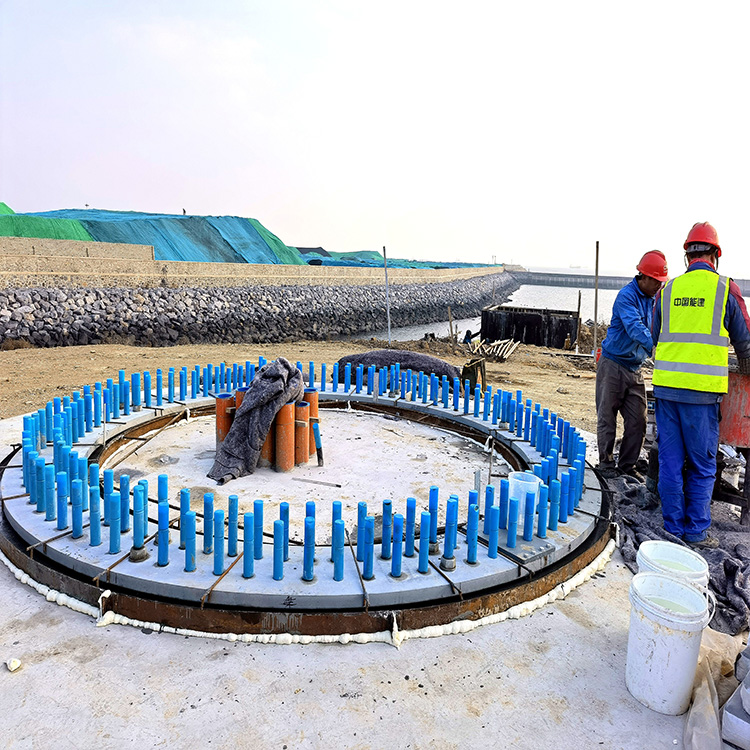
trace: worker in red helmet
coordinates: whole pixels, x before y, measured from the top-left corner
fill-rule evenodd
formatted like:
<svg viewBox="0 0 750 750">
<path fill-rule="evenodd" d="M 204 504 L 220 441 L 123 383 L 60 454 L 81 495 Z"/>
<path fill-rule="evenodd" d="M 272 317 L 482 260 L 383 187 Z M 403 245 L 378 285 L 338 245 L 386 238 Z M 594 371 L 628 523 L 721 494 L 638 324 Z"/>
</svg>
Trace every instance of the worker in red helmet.
<svg viewBox="0 0 750 750">
<path fill-rule="evenodd" d="M 706 221 L 693 225 L 684 244 L 687 272 L 667 283 L 658 299 L 653 320 L 654 341 L 656 349 L 653 379 L 659 454 L 659 477 L 658 486 L 665 530 L 690 546 L 713 548 L 718 547 L 718 540 L 707 533 L 711 523 L 710 504 L 716 477 L 716 459 L 719 437 L 720 403 L 728 388 L 728 345 L 731 340 L 740 363 L 740 371 L 750 373 L 750 321 L 740 289 L 732 280 L 717 273 L 721 249 L 716 229 Z"/>
<path fill-rule="evenodd" d="M 601 359 L 598 364 L 596 382 L 597 434 L 600 474 L 609 480 L 623 473 L 643 482 L 643 477 L 636 468 L 645 436 L 647 420 L 647 407 L 645 387 L 641 369 L 644 360 L 651 355 L 653 347 L 651 328 L 655 296 L 669 276 L 665 255 L 656 249 L 645 253 L 638 264 L 636 277 L 618 293 L 613 308 L 611 320 L 606 337 L 602 343 Z M 623 416 L 624 430 L 617 462 L 615 462 L 614 449 L 618 414 Z"/>
</svg>

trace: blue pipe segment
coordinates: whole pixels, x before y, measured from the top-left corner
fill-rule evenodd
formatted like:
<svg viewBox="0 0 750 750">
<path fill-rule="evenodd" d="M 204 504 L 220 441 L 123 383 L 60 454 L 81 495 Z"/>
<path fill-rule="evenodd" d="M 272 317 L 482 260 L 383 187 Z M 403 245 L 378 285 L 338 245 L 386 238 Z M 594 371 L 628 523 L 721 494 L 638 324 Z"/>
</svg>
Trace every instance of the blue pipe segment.
<svg viewBox="0 0 750 750">
<path fill-rule="evenodd" d="M 400 399 L 406 399 L 407 387 L 407 380 L 408 376 L 407 373 L 402 371 L 401 373 L 400 390 Z"/>
<path fill-rule="evenodd" d="M 520 438 L 522 435 L 523 418 L 524 408 L 523 403 L 519 401 L 516 405 L 516 436 Z"/>
<path fill-rule="evenodd" d="M 267 361 L 263 356 L 259 356 L 259 362 L 258 369 L 261 369 L 267 362 Z"/>
<path fill-rule="evenodd" d="M 524 428 L 524 440 L 530 442 L 530 434 L 531 416 L 532 412 L 530 407 L 526 405 L 525 409 Z"/>
<path fill-rule="evenodd" d="M 471 505 L 479 505 L 479 494 L 477 490 L 469 490 L 469 496 L 467 512 L 467 525 L 468 523 L 468 513 L 470 509 Z"/>
<path fill-rule="evenodd" d="M 110 392 L 112 397 L 111 400 L 112 414 L 111 412 L 112 419 L 118 419 L 120 416 L 120 389 L 119 385 L 114 383 Z"/>
<path fill-rule="evenodd" d="M 71 418 L 71 425 L 72 443 L 78 443 L 80 438 L 78 426 L 79 426 L 78 419 L 78 402 L 74 401 L 69 407 Z M 34 444 L 38 446 L 38 431 L 35 430 Z"/>
<path fill-rule="evenodd" d="M 345 386 L 345 390 L 348 394 L 351 390 L 351 363 L 347 363 L 344 368 Z"/>
<path fill-rule="evenodd" d="M 163 375 L 161 369 L 157 369 L 156 374 L 156 406 L 158 407 L 162 406 L 163 402 Z"/>
<path fill-rule="evenodd" d="M 252 511 L 243 513 L 243 577 L 247 579 L 254 577 L 254 519 Z"/>
<path fill-rule="evenodd" d="M 569 481 L 568 504 L 568 515 L 574 515 L 576 504 L 576 490 L 578 482 L 577 479 L 577 470 L 573 468 L 568 469 Z"/>
<path fill-rule="evenodd" d="M 537 426 L 538 416 L 536 412 L 531 412 L 531 424 L 529 441 L 531 446 L 535 448 L 537 447 Z"/>
<path fill-rule="evenodd" d="M 273 563 L 272 574 L 273 580 L 278 581 L 283 580 L 284 574 L 284 522 L 280 519 L 276 519 L 273 524 Z"/>
<path fill-rule="evenodd" d="M 466 416 L 469 414 L 470 394 L 470 382 L 467 378 L 464 382 L 464 392 L 463 412 Z"/>
<path fill-rule="evenodd" d="M 584 468 L 583 461 L 579 458 L 572 463 L 576 471 L 577 482 L 576 483 L 575 504 L 577 508 L 582 497 L 584 476 Z"/>
<path fill-rule="evenodd" d="M 316 512 L 315 505 L 315 501 L 306 501 L 306 508 L 305 517 L 310 517 L 315 518 Z"/>
<path fill-rule="evenodd" d="M 332 390 L 334 393 L 338 391 L 339 381 L 339 367 L 338 363 L 334 363 L 332 371 Z M 361 388 L 361 373 L 358 367 L 358 388 Z"/>
<path fill-rule="evenodd" d="M 302 580 L 309 582 L 313 580 L 314 576 L 315 535 L 315 516 L 306 516 L 304 523 L 304 537 L 303 560 L 303 573 Z"/>
<path fill-rule="evenodd" d="M 516 400 L 511 399 L 509 403 L 507 415 L 508 419 L 507 420 L 509 426 L 508 428 L 509 432 L 514 433 L 515 431 Z"/>
<path fill-rule="evenodd" d="M 502 478 L 500 484 L 499 513 L 499 528 L 505 530 L 507 528 L 509 509 L 509 480 L 506 478 Z"/>
<path fill-rule="evenodd" d="M 124 533 L 130 530 L 130 477 L 127 475 L 121 475 L 119 479 L 119 489 L 121 500 L 120 518 L 121 520 L 121 533 Z"/>
<path fill-rule="evenodd" d="M 183 402 L 187 399 L 187 368 L 183 366 L 179 372 L 179 400 Z"/>
<path fill-rule="evenodd" d="M 315 366 L 313 361 L 309 361 L 308 368 L 308 386 L 314 389 L 315 385 Z"/>
<path fill-rule="evenodd" d="M 492 485 L 487 485 L 485 489 L 484 521 L 483 526 L 483 533 L 486 535 L 489 531 L 489 515 L 491 506 L 495 504 L 495 487 Z"/>
<path fill-rule="evenodd" d="M 214 511 L 213 528 L 213 574 L 217 576 L 222 575 L 224 571 L 224 529 L 225 515 L 223 510 L 219 509 Z M 161 555 L 161 544 L 159 551 Z"/>
<path fill-rule="evenodd" d="M 210 388 L 210 379 L 209 370 L 207 366 L 202 369 L 202 393 L 203 397 L 208 397 Z"/>
<path fill-rule="evenodd" d="M 109 534 L 109 554 L 119 554 L 121 550 L 121 542 L 120 519 L 119 515 L 120 511 L 120 499 L 119 492 L 113 492 L 110 498 L 110 506 L 109 513 L 110 517 Z"/>
<path fill-rule="evenodd" d="M 145 513 L 147 512 L 144 496 L 144 487 L 140 483 L 133 488 L 133 548 L 138 549 L 143 548 L 146 536 L 144 520 Z M 105 509 L 107 500 L 105 494 Z"/>
<path fill-rule="evenodd" d="M 131 414 L 130 401 L 130 383 L 127 381 L 122 384 L 121 392 L 121 396 L 123 401 L 123 414 L 127 416 Z"/>
<path fill-rule="evenodd" d="M 141 406 L 141 377 L 140 373 L 131 373 L 131 382 L 132 404 L 135 409 L 139 410 Z"/>
<path fill-rule="evenodd" d="M 120 404 L 122 407 L 122 402 L 123 386 L 125 382 L 125 370 L 121 368 L 118 372 L 118 387 L 119 385 L 121 399 Z"/>
<path fill-rule="evenodd" d="M 53 405 L 51 401 L 48 401 L 45 406 L 45 414 L 46 436 L 46 440 L 48 443 L 52 442 L 52 437 L 54 424 L 53 415 Z"/>
<path fill-rule="evenodd" d="M 72 507 L 72 538 L 76 539 L 83 536 L 83 519 L 82 496 L 82 483 L 80 479 L 76 479 L 72 481 L 71 495 Z"/>
<path fill-rule="evenodd" d="M 110 469 L 105 469 L 103 473 L 103 490 L 104 512 L 104 518 L 103 522 L 105 526 L 109 526 L 109 499 L 114 490 L 114 472 Z"/>
<path fill-rule="evenodd" d="M 92 431 L 94 418 L 94 399 L 91 393 L 84 395 L 84 406 L 85 432 L 88 433 Z"/>
<path fill-rule="evenodd" d="M 327 367 L 326 363 L 322 363 L 321 368 L 321 383 L 320 388 L 321 392 L 325 392 L 327 383 Z"/>
<path fill-rule="evenodd" d="M 228 537 L 227 554 L 231 557 L 236 557 L 238 553 L 238 496 L 233 494 L 229 496 L 228 521 Z"/>
<path fill-rule="evenodd" d="M 190 372 L 190 391 L 191 399 L 196 399 L 198 395 L 198 391 L 200 378 L 200 370 L 197 366 Z"/>
<path fill-rule="evenodd" d="M 488 538 L 488 557 L 494 559 L 498 557 L 499 536 L 500 514 L 500 508 L 494 504 L 490 509 L 489 533 Z"/>
<path fill-rule="evenodd" d="M 392 501 L 389 499 L 383 501 L 382 512 L 382 524 L 381 547 L 381 558 L 386 560 L 391 559 L 392 536 L 393 530 Z"/>
<path fill-rule="evenodd" d="M 374 388 L 375 365 L 370 365 L 367 370 L 367 394 L 372 395 Z"/>
<path fill-rule="evenodd" d="M 493 398 L 493 405 L 492 422 L 493 426 L 498 424 L 500 413 L 501 399 L 502 395 L 500 392 L 496 392 Z"/>
<path fill-rule="evenodd" d="M 330 561 L 334 563 L 334 549 L 333 530 L 334 530 L 336 521 L 342 519 L 342 502 L 338 500 L 334 500 L 331 507 L 332 512 L 331 527 L 332 528 Z"/>
<path fill-rule="evenodd" d="M 483 421 L 489 421 L 490 412 L 490 408 L 492 403 L 492 390 L 490 386 L 488 386 L 484 393 L 483 406 Z"/>
<path fill-rule="evenodd" d="M 336 519 L 333 524 L 333 562 L 334 570 L 333 577 L 335 581 L 339 581 L 343 580 L 344 574 L 344 553 L 345 525 L 343 519 Z"/>
<path fill-rule="evenodd" d="M 441 382 L 441 396 L 442 406 L 445 410 L 449 408 L 449 404 L 450 390 L 448 381 L 447 376 L 443 375 Z"/>
<path fill-rule="evenodd" d="M 467 527 L 467 563 L 472 564 L 477 564 L 478 531 L 479 527 L 479 506 L 473 503 L 469 508 Z"/>
<path fill-rule="evenodd" d="M 415 402 L 417 398 L 418 390 L 418 375 L 415 373 L 413 373 L 412 376 L 410 394 L 410 401 Z"/>
<path fill-rule="evenodd" d="M 68 489 L 69 497 L 72 497 L 72 489 L 71 484 L 74 479 L 78 478 L 78 470 L 79 466 L 78 455 L 77 451 L 71 451 L 68 456 L 68 479 L 69 485 Z"/>
<path fill-rule="evenodd" d="M 285 501 L 280 504 L 280 520 L 282 520 L 284 524 L 283 551 L 283 558 L 285 562 L 289 560 L 289 503 Z"/>
<path fill-rule="evenodd" d="M 421 399 L 423 404 L 427 404 L 429 399 L 429 376 L 421 372 L 420 371 L 421 380 L 420 387 L 420 391 Z"/>
<path fill-rule="evenodd" d="M 536 492 L 526 492 L 523 533 L 522 537 L 524 541 L 532 541 L 534 534 L 535 506 L 536 496 Z"/>
<path fill-rule="evenodd" d="M 406 557 L 413 557 L 415 553 L 415 536 L 416 514 L 416 499 L 410 496 L 407 500 L 406 528 L 405 539 L 405 551 L 404 553 Z"/>
<path fill-rule="evenodd" d="M 179 549 L 184 550 L 186 543 L 185 522 L 185 518 L 188 512 L 190 512 L 190 488 L 184 488 L 180 490 L 180 536 Z"/>
<path fill-rule="evenodd" d="M 257 561 L 263 558 L 263 519 L 264 505 L 263 500 L 257 499 L 253 502 L 254 528 L 254 557 Z"/>
<path fill-rule="evenodd" d="M 430 535 L 429 540 L 431 544 L 436 544 L 437 542 L 438 519 L 439 503 L 439 488 L 434 485 L 430 487 L 428 508 L 430 513 L 431 520 L 430 525 Z"/>
<path fill-rule="evenodd" d="M 374 577 L 374 516 L 367 516 L 365 520 L 365 545 L 363 567 L 363 580 L 372 580 Z"/>
<path fill-rule="evenodd" d="M 168 403 L 173 403 L 175 399 L 175 371 L 173 367 L 170 367 L 168 371 Z"/>
<path fill-rule="evenodd" d="M 185 530 L 183 535 L 185 555 L 184 568 L 184 572 L 193 572 L 196 568 L 196 515 L 195 511 L 188 510 L 182 518 L 180 523 L 181 531 Z"/>
<path fill-rule="evenodd" d="M 157 554 L 157 565 L 161 567 L 167 566 L 169 562 L 169 505 L 165 502 L 159 502 L 157 507 L 158 513 L 157 519 L 158 523 L 157 540 L 158 551 Z"/>
<path fill-rule="evenodd" d="M 358 562 L 364 562 L 364 546 L 365 520 L 367 516 L 367 503 L 361 500 L 358 504 L 357 540 L 356 545 L 356 558 Z"/>
<path fill-rule="evenodd" d="M 512 549 L 516 547 L 518 524 L 519 502 L 517 498 L 510 498 L 509 505 L 509 515 L 506 546 Z"/>
<path fill-rule="evenodd" d="M 45 459 L 42 455 L 36 458 L 35 466 L 36 506 L 36 512 L 43 513 L 46 509 L 45 469 Z"/>
<path fill-rule="evenodd" d="M 101 389 L 96 389 L 93 401 L 93 428 L 100 428 L 102 421 L 102 405 L 103 395 Z"/>
<path fill-rule="evenodd" d="M 363 371 L 364 369 L 362 363 L 356 367 L 356 392 L 357 394 L 361 393 L 363 386 Z"/>
<path fill-rule="evenodd" d="M 57 481 L 57 529 L 62 530 L 66 529 L 68 525 L 67 516 L 68 494 L 68 480 L 66 472 L 58 472 L 56 477 Z"/>
<path fill-rule="evenodd" d="M 446 525 L 444 539 L 444 544 L 443 557 L 446 559 L 453 559 L 457 535 L 458 507 L 458 497 L 453 495 L 448 498 L 446 509 Z"/>
<path fill-rule="evenodd" d="M 560 477 L 559 515 L 558 520 L 561 523 L 566 523 L 568 519 L 568 499 L 570 478 L 568 472 L 563 472 Z"/>
<path fill-rule="evenodd" d="M 480 414 L 481 396 L 482 393 L 481 386 L 477 383 L 474 390 L 473 405 L 473 414 L 474 418 L 478 418 Z"/>
<path fill-rule="evenodd" d="M 403 531 L 404 529 L 404 518 L 402 514 L 396 513 L 393 517 L 393 543 L 391 563 L 391 576 L 395 578 L 400 578 L 402 570 Z"/>
<path fill-rule="evenodd" d="M 46 465 L 44 473 L 45 518 L 46 521 L 52 521 L 56 519 L 55 494 L 55 469 L 53 465 Z"/>
<path fill-rule="evenodd" d="M 459 411 L 460 391 L 460 382 L 459 378 L 453 378 L 453 411 Z"/>
<path fill-rule="evenodd" d="M 548 489 L 547 485 L 543 484 L 540 487 L 540 495 L 538 509 L 538 517 L 537 536 L 543 539 L 547 537 L 548 519 Z"/>
<path fill-rule="evenodd" d="M 101 546 L 101 521 L 100 494 L 98 486 L 91 486 L 89 490 L 89 524 L 90 546 Z"/>
<path fill-rule="evenodd" d="M 148 537 L 149 527 L 149 487 L 148 480 L 142 479 L 137 483 L 142 487 L 143 497 L 143 515 L 142 517 L 143 533 L 144 538 Z"/>
<path fill-rule="evenodd" d="M 204 507 L 203 511 L 204 515 L 203 522 L 203 554 L 210 554 L 213 549 L 213 527 L 214 505 L 214 497 L 213 493 L 204 493 Z"/>
</svg>

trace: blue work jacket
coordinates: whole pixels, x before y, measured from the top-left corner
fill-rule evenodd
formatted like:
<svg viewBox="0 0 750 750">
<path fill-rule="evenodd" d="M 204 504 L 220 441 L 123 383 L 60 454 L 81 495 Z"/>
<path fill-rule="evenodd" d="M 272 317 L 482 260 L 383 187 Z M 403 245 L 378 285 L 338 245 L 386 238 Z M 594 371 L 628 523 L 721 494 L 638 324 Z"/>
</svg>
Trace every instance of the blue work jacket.
<svg viewBox="0 0 750 750">
<path fill-rule="evenodd" d="M 637 371 L 645 359 L 651 355 L 654 344 L 651 333 L 654 299 L 645 295 L 641 290 L 635 277 L 631 282 L 621 289 L 615 300 L 608 332 L 602 344 L 602 356 L 612 360 L 631 371 Z"/>
</svg>

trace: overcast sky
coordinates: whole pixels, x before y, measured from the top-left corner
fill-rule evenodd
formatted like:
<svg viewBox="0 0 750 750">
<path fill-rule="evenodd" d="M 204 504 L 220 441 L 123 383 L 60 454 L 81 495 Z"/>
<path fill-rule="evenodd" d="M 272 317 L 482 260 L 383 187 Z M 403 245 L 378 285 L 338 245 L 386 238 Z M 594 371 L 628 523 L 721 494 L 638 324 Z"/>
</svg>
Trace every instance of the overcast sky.
<svg viewBox="0 0 750 750">
<path fill-rule="evenodd" d="M 592 266 L 596 239 L 601 243 L 601 268 L 629 274 L 644 251 L 657 247 L 666 252 L 673 275 L 682 268 L 682 243 L 693 222 L 709 220 L 717 227 L 724 251 L 721 271 L 750 279 L 750 163 L 748 3 L 675 1 L 455 2 L 283 0 L 260 2 L 100 2 L 0 0 L 0 199 L 19 212 L 81 207 L 254 217 L 288 244 L 340 251 L 387 248 L 390 256 L 419 259 L 514 262 L 532 266 Z"/>
</svg>

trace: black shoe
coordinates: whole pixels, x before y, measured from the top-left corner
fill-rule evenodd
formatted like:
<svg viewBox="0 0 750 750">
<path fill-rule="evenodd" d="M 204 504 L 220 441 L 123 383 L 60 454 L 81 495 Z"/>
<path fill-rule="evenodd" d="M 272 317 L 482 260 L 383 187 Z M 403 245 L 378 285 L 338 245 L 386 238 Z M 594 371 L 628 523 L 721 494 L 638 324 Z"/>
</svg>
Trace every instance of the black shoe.
<svg viewBox="0 0 750 750">
<path fill-rule="evenodd" d="M 692 542 L 683 539 L 688 546 L 692 548 L 701 549 L 699 548 L 708 549 L 714 549 L 719 548 L 720 544 L 719 540 L 715 537 L 707 534 L 706 538 L 700 541 Z"/>
<path fill-rule="evenodd" d="M 604 479 L 614 479 L 618 477 L 619 473 L 617 469 L 613 466 L 611 467 L 597 468 L 597 471 L 600 477 Z"/>
<path fill-rule="evenodd" d="M 627 469 L 620 469 L 621 474 L 635 479 L 640 483 L 644 483 L 645 479 L 644 475 L 634 468 L 636 467 L 631 467 Z"/>
</svg>

